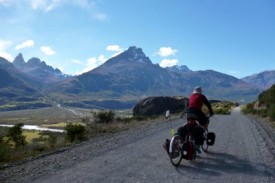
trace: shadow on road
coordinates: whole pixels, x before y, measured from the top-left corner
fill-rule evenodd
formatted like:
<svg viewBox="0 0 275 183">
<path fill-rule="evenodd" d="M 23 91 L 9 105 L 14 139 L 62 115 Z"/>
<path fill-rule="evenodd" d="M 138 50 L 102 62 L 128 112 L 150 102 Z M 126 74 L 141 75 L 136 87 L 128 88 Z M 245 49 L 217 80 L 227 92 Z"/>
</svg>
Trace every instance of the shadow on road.
<svg viewBox="0 0 275 183">
<path fill-rule="evenodd" d="M 208 152 L 205 157 L 204 155 L 190 162 L 182 161 L 180 166 L 177 168 L 177 172 L 184 175 L 185 176 L 189 174 L 187 173 L 192 173 L 193 175 L 194 171 L 197 175 L 218 176 L 219 176 L 224 173 L 236 175 L 237 174 L 245 174 L 261 176 L 272 176 L 275 171 L 275 167 L 272 167 L 264 165 L 264 163 L 251 162 L 247 160 L 239 158 L 235 156 L 226 153 L 212 152 Z"/>
</svg>

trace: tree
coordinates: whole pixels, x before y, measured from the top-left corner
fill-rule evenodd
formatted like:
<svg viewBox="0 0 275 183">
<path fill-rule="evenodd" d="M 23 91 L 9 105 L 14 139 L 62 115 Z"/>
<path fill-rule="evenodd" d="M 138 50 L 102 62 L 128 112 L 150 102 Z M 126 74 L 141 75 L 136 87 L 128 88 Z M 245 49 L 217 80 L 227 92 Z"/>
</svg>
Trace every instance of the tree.
<svg viewBox="0 0 275 183">
<path fill-rule="evenodd" d="M 24 125 L 23 123 L 19 123 L 15 125 L 9 129 L 7 134 L 8 140 L 14 142 L 16 148 L 22 146 L 26 145 L 26 141 L 25 138 L 27 137 L 23 136 L 22 128 Z"/>
</svg>

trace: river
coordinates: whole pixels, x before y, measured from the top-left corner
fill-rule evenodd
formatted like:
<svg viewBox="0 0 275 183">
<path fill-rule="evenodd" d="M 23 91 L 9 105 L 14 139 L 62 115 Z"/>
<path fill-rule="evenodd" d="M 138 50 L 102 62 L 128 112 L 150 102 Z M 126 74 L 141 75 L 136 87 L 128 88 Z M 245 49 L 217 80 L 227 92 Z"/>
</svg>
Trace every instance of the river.
<svg viewBox="0 0 275 183">
<path fill-rule="evenodd" d="M 50 128 L 40 127 L 36 125 L 25 125 L 21 128 L 24 129 L 31 130 L 46 131 L 56 132 L 63 133 L 64 131 L 65 130 L 59 129 L 54 129 Z M 0 127 L 12 127 L 15 125 L 0 124 Z"/>
</svg>

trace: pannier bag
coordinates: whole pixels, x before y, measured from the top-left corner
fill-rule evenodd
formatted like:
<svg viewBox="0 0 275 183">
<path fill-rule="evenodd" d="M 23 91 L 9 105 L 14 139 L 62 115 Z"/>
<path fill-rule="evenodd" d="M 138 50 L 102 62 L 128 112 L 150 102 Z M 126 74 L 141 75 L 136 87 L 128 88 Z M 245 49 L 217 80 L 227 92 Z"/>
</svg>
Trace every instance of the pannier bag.
<svg viewBox="0 0 275 183">
<path fill-rule="evenodd" d="M 187 159 L 185 160 L 190 160 L 194 159 L 196 155 L 196 151 L 194 146 L 192 142 L 188 141 L 184 143 L 182 149 L 182 158 Z"/>
<path fill-rule="evenodd" d="M 213 132 L 209 132 L 207 135 L 207 144 L 210 146 L 214 145 L 215 141 L 215 133 Z"/>
</svg>

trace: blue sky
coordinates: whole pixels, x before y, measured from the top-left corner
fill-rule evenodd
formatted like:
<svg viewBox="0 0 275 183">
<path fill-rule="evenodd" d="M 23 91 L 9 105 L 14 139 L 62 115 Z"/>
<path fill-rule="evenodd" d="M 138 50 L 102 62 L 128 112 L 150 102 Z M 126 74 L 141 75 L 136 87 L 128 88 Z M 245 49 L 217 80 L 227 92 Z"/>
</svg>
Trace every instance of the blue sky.
<svg viewBox="0 0 275 183">
<path fill-rule="evenodd" d="M 275 70 L 275 0 L 269 0 L 69 0 L 0 0 L 0 56 L 12 61 L 21 52 L 26 61 L 32 57 L 37 57 L 54 67 L 61 69 L 64 73 L 74 75 L 89 71 L 130 46 L 140 47 L 153 63 L 158 63 L 163 67 L 175 65 L 187 65 L 192 71 L 210 69 L 232 75 L 239 78 L 268 70 Z"/>
</svg>

